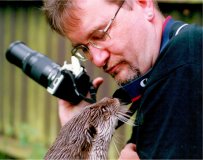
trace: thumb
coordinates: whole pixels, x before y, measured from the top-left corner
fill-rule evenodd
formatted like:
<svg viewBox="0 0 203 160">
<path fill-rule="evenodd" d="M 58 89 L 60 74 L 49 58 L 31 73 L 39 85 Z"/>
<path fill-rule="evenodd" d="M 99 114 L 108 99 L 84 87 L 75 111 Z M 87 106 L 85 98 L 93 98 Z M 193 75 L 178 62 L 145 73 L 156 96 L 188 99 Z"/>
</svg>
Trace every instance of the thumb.
<svg viewBox="0 0 203 160">
<path fill-rule="evenodd" d="M 126 145 L 125 148 L 128 149 L 136 151 L 136 145 L 132 143 L 130 143 Z"/>
<path fill-rule="evenodd" d="M 94 88 L 97 90 L 103 82 L 105 80 L 101 77 L 98 77 L 94 79 L 92 83 L 93 83 Z"/>
</svg>

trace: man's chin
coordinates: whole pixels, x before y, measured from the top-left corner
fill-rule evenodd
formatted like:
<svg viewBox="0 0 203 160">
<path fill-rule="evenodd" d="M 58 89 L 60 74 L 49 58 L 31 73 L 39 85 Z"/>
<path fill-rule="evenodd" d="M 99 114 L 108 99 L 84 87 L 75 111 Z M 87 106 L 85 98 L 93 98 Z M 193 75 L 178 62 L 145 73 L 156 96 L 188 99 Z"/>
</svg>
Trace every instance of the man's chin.
<svg viewBox="0 0 203 160">
<path fill-rule="evenodd" d="M 130 78 L 127 78 L 127 76 L 124 78 L 122 78 L 118 76 L 114 76 L 113 78 L 115 79 L 116 83 L 120 86 L 122 86 L 128 83 L 132 80 L 132 78 L 128 79 Z"/>
<path fill-rule="evenodd" d="M 123 86 L 129 83 L 133 80 L 139 77 L 140 76 L 134 75 L 129 75 L 121 74 L 123 75 L 119 74 L 115 74 L 117 75 L 112 76 L 116 82 L 119 86 Z"/>
</svg>

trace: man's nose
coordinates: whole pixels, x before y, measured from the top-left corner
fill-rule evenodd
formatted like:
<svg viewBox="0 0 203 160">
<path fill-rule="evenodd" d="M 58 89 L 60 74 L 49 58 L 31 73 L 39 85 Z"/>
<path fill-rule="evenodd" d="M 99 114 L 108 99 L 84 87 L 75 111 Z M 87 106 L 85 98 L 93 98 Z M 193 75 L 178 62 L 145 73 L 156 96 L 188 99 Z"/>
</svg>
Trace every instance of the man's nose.
<svg viewBox="0 0 203 160">
<path fill-rule="evenodd" d="M 93 62 L 91 63 L 93 63 L 98 67 L 102 67 L 106 64 L 109 57 L 109 52 L 107 50 L 103 49 L 96 48 L 92 46 L 89 47 L 91 56 L 90 60 Z"/>
</svg>

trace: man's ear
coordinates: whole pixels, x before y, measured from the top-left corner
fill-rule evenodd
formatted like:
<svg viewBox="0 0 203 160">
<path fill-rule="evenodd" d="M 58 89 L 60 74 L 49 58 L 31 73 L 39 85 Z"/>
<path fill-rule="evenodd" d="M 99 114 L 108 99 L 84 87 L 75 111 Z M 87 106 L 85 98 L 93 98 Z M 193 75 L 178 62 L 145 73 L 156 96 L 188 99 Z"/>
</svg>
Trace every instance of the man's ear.
<svg viewBox="0 0 203 160">
<path fill-rule="evenodd" d="M 155 5 L 153 1 L 155 0 L 136 0 L 137 4 L 140 5 L 140 8 L 141 6 L 144 12 L 145 17 L 148 21 L 152 21 L 154 17 L 154 11 Z"/>
</svg>

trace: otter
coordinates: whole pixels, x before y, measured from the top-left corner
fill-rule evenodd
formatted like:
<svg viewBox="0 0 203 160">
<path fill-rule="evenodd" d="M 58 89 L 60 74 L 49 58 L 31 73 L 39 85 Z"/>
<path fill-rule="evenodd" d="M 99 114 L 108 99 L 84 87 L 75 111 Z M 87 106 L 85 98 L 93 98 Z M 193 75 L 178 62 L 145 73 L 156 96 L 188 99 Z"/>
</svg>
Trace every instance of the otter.
<svg viewBox="0 0 203 160">
<path fill-rule="evenodd" d="M 127 122 L 130 118 L 127 113 L 127 109 L 123 108 L 120 103 L 118 99 L 114 98 L 103 98 L 102 100 L 96 103 L 86 106 L 80 113 L 75 116 L 62 127 L 55 141 L 46 154 L 44 158 L 47 160 L 50 159 L 71 159 L 69 160 L 78 159 L 86 159 L 95 160 L 100 159 L 104 160 L 107 159 L 108 152 L 109 146 L 111 139 L 116 127 L 118 120 L 125 122 Z"/>
</svg>

